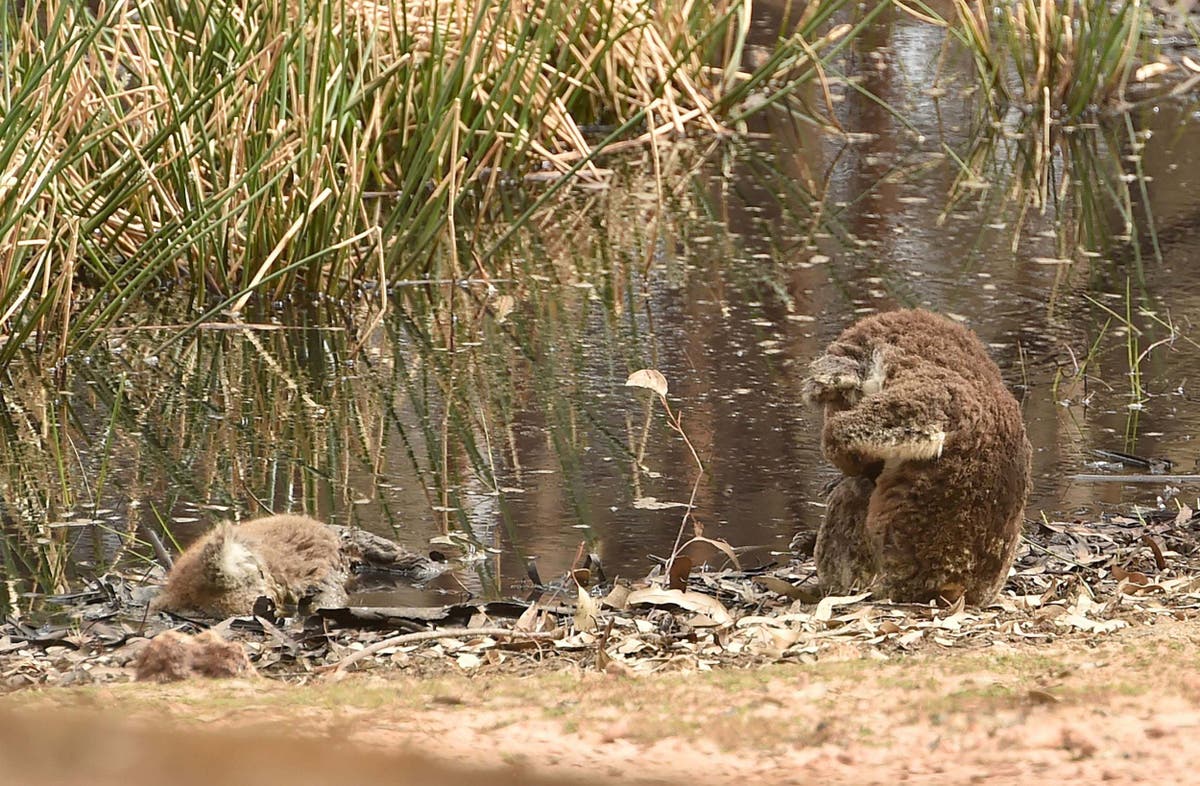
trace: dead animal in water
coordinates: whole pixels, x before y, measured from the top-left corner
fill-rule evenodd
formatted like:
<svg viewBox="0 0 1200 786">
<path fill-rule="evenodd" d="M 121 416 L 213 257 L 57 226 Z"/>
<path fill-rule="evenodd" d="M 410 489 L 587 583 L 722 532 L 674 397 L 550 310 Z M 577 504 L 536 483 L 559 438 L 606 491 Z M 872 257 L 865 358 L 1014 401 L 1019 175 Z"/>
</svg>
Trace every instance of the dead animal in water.
<svg viewBox="0 0 1200 786">
<path fill-rule="evenodd" d="M 160 595 L 151 603 L 152 610 L 223 617 L 250 613 L 260 595 L 269 598 L 279 606 L 309 604 L 316 608 L 337 608 L 347 603 L 346 583 L 352 570 L 384 572 L 424 580 L 442 573 L 447 566 L 376 535 L 356 529 L 326 525 L 310 517 L 298 515 L 274 515 L 237 524 L 225 522 L 187 548 L 177 560 Z"/>
<path fill-rule="evenodd" d="M 258 597 L 266 596 L 280 605 L 310 602 L 316 607 L 338 607 L 346 605 L 347 596 L 344 586 L 348 576 L 348 562 L 342 552 L 338 535 L 316 519 L 297 515 L 276 515 L 236 524 L 224 522 L 185 550 L 177 560 L 169 575 L 164 589 L 152 604 L 152 609 L 223 617 L 250 613 Z"/>
<path fill-rule="evenodd" d="M 975 333 L 942 317 L 923 310 L 902 310 L 866 317 L 843 332 L 811 366 L 802 387 L 805 401 L 823 407 L 822 451 L 844 474 L 829 494 L 826 516 L 818 532 L 814 553 L 822 591 L 840 594 L 856 589 L 871 589 L 881 598 L 922 603 L 939 597 L 979 605 L 991 601 L 1005 581 L 1017 547 L 1030 480 L 1031 451 L 1017 401 L 1005 387 L 998 368 Z"/>
</svg>

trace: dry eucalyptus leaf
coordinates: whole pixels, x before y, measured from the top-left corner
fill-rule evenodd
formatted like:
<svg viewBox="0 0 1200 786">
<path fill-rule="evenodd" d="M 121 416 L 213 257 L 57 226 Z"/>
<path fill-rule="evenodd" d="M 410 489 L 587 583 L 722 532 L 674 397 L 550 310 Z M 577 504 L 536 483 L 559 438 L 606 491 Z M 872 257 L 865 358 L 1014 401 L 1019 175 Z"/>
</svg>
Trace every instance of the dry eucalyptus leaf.
<svg viewBox="0 0 1200 786">
<path fill-rule="evenodd" d="M 491 305 L 494 318 L 497 324 L 503 324 L 514 309 L 516 304 L 516 299 L 511 295 L 506 294 L 499 295 L 492 300 Z"/>
<path fill-rule="evenodd" d="M 732 547 L 724 540 L 708 538 L 698 534 L 680 546 L 681 551 L 693 543 L 706 543 L 716 548 L 726 555 L 730 560 L 735 569 L 741 570 L 741 565 Z M 697 527 L 701 526 L 697 523 Z"/>
<path fill-rule="evenodd" d="M 623 584 L 617 583 L 603 599 L 602 604 L 616 610 L 623 610 L 627 608 L 628 604 L 627 599 L 630 592 L 630 588 Z"/>
<path fill-rule="evenodd" d="M 832 618 L 834 608 L 839 606 L 853 604 L 865 599 L 872 594 L 869 592 L 859 594 L 850 596 L 827 596 L 820 601 L 814 614 L 814 618 L 820 621 L 828 621 Z"/>
<path fill-rule="evenodd" d="M 625 386 L 639 387 L 651 390 L 661 396 L 666 397 L 668 390 L 668 382 L 662 373 L 653 369 L 642 369 L 632 373 L 625 382 Z"/>
<path fill-rule="evenodd" d="M 574 625 L 577 631 L 586 632 L 595 631 L 597 624 L 597 619 L 599 608 L 597 601 L 581 586 L 577 586 L 578 595 L 576 608 L 573 618 Z"/>
<path fill-rule="evenodd" d="M 671 589 L 684 590 L 687 588 L 688 578 L 693 566 L 692 560 L 687 555 L 679 555 L 671 562 L 668 577 L 668 585 Z"/>
<path fill-rule="evenodd" d="M 1135 72 L 1134 76 L 1136 81 L 1143 81 L 1166 73 L 1172 70 L 1172 64 L 1161 62 L 1155 62 L 1144 65 L 1138 68 Z"/>
<path fill-rule="evenodd" d="M 718 600 L 702 593 L 652 587 L 631 592 L 627 599 L 628 605 L 676 606 L 700 614 L 706 615 L 719 625 L 731 624 L 733 620 L 727 608 Z"/>
<path fill-rule="evenodd" d="M 634 508 L 646 510 L 658 510 L 674 508 L 687 508 L 689 504 L 680 502 L 672 502 L 660 501 L 656 498 L 652 496 L 644 496 L 633 500 L 632 504 Z"/>
</svg>

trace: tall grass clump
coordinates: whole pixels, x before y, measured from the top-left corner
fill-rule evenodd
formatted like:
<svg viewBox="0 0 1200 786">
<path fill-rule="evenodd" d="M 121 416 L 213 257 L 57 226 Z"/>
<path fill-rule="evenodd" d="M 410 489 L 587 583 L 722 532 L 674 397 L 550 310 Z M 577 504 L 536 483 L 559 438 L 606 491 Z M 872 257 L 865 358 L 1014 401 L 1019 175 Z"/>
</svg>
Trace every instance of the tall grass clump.
<svg viewBox="0 0 1200 786">
<path fill-rule="evenodd" d="M 958 37 L 965 43 L 992 104 L 1014 102 L 1045 119 L 1076 120 L 1095 108 L 1121 99 L 1133 69 L 1147 50 L 1142 31 L 1149 20 L 1150 8 L 1140 0 L 1124 0 L 1115 4 L 1078 0 L 1014 0 L 998 4 L 972 0 L 955 0 Z"/>
<path fill-rule="evenodd" d="M 123 317 L 148 289 L 181 279 L 194 285 L 194 306 L 242 308 L 254 292 L 271 299 L 296 290 L 344 298 L 366 279 L 382 287 L 403 277 L 460 274 L 478 263 L 464 222 L 481 214 L 504 183 L 539 166 L 557 174 L 599 175 L 593 160 L 600 145 L 584 131 L 588 124 L 604 124 L 626 143 L 665 134 L 723 131 L 722 118 L 773 101 L 750 95 L 770 89 L 772 99 L 811 79 L 845 25 L 830 32 L 832 16 L 847 0 L 820 0 L 809 7 L 797 31 L 757 73 L 743 74 L 738 66 L 748 30 L 749 0 L 697 4 L 684 0 L 521 3 L 514 0 L 350 0 L 334 3 L 303 0 L 34 0 L 0 12 L 0 288 L 1 368 L 34 339 L 61 354 L 94 338 L 94 331 Z"/>
<path fill-rule="evenodd" d="M 947 211 L 960 201 L 988 192 L 994 207 L 1017 206 L 1013 246 L 1016 250 L 1026 212 L 1058 206 L 1068 208 L 1060 225 L 1058 257 L 1071 258 L 1082 252 L 1108 251 L 1113 236 L 1129 237 L 1142 217 L 1134 215 L 1133 191 L 1145 188 L 1139 171 L 1122 171 L 1127 150 L 1141 149 L 1129 123 L 1109 122 L 1117 111 L 1127 109 L 1126 89 L 1138 66 L 1157 54 L 1147 32 L 1151 19 L 1151 7 L 1141 0 L 1100 3 L 1083 0 L 1011 0 L 996 5 L 975 0 L 954 0 L 955 19 L 946 23 L 973 62 L 981 109 L 966 150 L 953 156 L 960 169 Z M 1115 216 L 1121 220 L 1120 228 L 1112 226 Z"/>
</svg>

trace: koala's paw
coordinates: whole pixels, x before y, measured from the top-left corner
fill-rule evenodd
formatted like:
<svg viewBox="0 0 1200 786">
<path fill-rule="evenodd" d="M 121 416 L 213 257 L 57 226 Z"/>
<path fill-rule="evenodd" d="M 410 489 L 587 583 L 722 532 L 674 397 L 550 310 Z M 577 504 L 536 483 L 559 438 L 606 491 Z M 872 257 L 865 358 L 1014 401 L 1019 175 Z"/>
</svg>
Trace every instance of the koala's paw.
<svg viewBox="0 0 1200 786">
<path fill-rule="evenodd" d="M 863 429 L 857 433 L 847 434 L 848 449 L 880 460 L 900 462 L 929 460 L 939 458 L 942 454 L 947 436 L 944 426 L 936 423 L 924 424 L 908 424 L 882 429 Z"/>
</svg>

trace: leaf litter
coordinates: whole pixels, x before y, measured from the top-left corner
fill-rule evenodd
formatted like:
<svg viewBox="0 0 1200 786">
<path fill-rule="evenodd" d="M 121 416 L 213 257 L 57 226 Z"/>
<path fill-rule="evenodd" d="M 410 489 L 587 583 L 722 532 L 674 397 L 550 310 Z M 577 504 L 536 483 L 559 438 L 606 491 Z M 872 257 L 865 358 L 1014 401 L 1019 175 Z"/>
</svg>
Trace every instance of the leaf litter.
<svg viewBox="0 0 1200 786">
<path fill-rule="evenodd" d="M 257 615 L 228 619 L 212 627 L 213 632 L 244 647 L 254 671 L 262 677 L 300 682 L 362 670 L 401 669 L 417 675 L 445 672 L 524 671 L 567 659 L 582 668 L 629 674 L 751 666 L 774 662 L 808 663 L 846 657 L 888 660 L 908 653 L 983 649 L 1003 644 L 1051 642 L 1062 637 L 1099 637 L 1161 618 L 1192 619 L 1200 608 L 1200 515 L 1184 505 L 1178 511 L 1138 510 L 1093 520 L 1030 522 L 1004 590 L 994 603 L 984 608 L 893 603 L 867 593 L 820 597 L 811 556 L 780 553 L 769 567 L 734 569 L 728 544 L 714 552 L 713 562 L 696 566 L 678 557 L 668 572 L 658 565 L 643 579 L 590 585 L 592 575 L 604 576 L 597 561 L 531 593 L 530 598 L 460 603 L 431 608 L 351 608 L 280 617 L 271 608 L 256 608 Z M 9 690 L 42 685 L 75 685 L 132 680 L 134 662 L 151 637 L 169 629 L 198 634 L 204 625 L 146 613 L 151 589 L 117 574 L 92 580 L 84 590 L 53 599 L 63 611 L 41 624 L 10 617 L 0 628 L 0 687 Z"/>
</svg>

